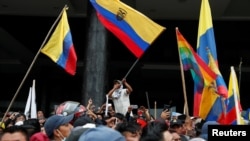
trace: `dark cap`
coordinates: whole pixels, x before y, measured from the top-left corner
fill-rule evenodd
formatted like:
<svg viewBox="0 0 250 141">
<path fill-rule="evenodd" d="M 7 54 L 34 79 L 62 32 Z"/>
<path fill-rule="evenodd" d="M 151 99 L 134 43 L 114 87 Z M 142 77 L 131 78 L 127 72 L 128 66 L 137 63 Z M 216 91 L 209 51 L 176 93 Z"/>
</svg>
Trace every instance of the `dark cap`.
<svg viewBox="0 0 250 141">
<path fill-rule="evenodd" d="M 170 126 L 171 128 L 175 127 L 179 127 L 183 125 L 183 122 L 181 120 L 177 119 L 178 120 L 174 120 L 170 121 Z"/>
<path fill-rule="evenodd" d="M 64 124 L 69 123 L 73 120 L 74 116 L 74 114 L 72 114 L 67 116 L 59 115 L 53 115 L 48 118 L 47 119 L 44 125 L 45 131 L 46 133 L 49 137 L 54 133 L 52 132 L 60 126 Z"/>
</svg>

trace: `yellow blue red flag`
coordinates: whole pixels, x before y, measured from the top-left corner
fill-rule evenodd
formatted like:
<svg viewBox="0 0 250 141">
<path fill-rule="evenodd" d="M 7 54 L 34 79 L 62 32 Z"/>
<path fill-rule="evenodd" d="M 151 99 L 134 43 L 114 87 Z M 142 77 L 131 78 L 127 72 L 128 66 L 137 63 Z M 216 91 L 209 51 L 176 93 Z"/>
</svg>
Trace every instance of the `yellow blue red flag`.
<svg viewBox="0 0 250 141">
<path fill-rule="evenodd" d="M 76 71 L 77 56 L 75 51 L 69 26 L 66 11 L 66 9 L 64 8 L 62 16 L 55 30 L 51 36 L 49 40 L 46 44 L 41 50 L 41 52 L 48 56 L 50 58 L 56 63 L 60 66 L 65 69 L 65 71 L 72 75 L 75 75 Z"/>
<path fill-rule="evenodd" d="M 199 116 L 200 107 L 201 103 L 201 96 L 204 89 L 204 86 L 210 86 L 212 82 L 216 79 L 217 76 L 214 71 L 209 68 L 209 67 L 200 57 L 193 49 L 183 36 L 179 31 L 180 30 L 176 29 L 176 34 L 177 38 L 178 48 L 180 56 L 184 70 L 190 70 L 193 78 L 195 87 L 194 88 L 194 98 L 193 115 L 195 116 Z"/>
<path fill-rule="evenodd" d="M 90 1 L 95 9 L 99 20 L 103 25 L 119 39 L 123 42 L 130 51 L 138 58 L 140 58 L 147 49 L 153 42 L 166 28 L 156 23 L 141 13 L 137 11 L 131 7 L 125 4 L 119 0 L 90 0 Z"/>
</svg>

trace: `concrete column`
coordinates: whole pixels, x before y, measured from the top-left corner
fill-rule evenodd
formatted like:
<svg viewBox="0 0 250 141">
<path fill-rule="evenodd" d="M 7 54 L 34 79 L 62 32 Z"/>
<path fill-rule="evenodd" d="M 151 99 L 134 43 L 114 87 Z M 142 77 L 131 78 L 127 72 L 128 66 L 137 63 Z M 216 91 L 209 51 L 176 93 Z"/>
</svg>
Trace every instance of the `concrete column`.
<svg viewBox="0 0 250 141">
<path fill-rule="evenodd" d="M 82 97 L 83 95 L 81 102 L 85 105 L 87 105 L 88 98 L 92 98 L 94 103 L 96 106 L 100 106 L 105 102 L 106 98 L 106 94 L 105 85 L 107 81 L 107 75 L 106 77 L 107 71 L 106 72 L 107 66 L 107 32 L 103 25 L 99 22 L 98 18 L 97 18 L 95 10 L 92 8 L 90 11 L 88 32 L 87 35 L 87 41 L 85 53 L 84 67 L 83 84 Z"/>
</svg>

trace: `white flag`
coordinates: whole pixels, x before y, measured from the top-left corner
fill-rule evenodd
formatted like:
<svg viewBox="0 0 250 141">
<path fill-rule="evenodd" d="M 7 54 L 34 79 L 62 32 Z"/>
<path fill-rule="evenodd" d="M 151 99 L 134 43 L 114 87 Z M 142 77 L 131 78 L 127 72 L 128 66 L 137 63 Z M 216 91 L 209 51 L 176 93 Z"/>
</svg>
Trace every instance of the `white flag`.
<svg viewBox="0 0 250 141">
<path fill-rule="evenodd" d="M 33 80 L 33 83 L 31 88 L 30 86 L 29 94 L 26 104 L 24 113 L 27 119 L 32 118 L 37 118 L 37 112 L 36 97 L 35 84 L 35 80 Z"/>
<path fill-rule="evenodd" d="M 26 104 L 24 113 L 26 117 L 26 119 L 28 119 L 30 114 L 31 98 L 32 88 L 30 87 L 28 98 Z"/>
<path fill-rule="evenodd" d="M 35 84 L 35 80 L 33 80 L 32 90 L 31 95 L 31 118 L 37 118 L 37 112 L 36 97 Z"/>
</svg>

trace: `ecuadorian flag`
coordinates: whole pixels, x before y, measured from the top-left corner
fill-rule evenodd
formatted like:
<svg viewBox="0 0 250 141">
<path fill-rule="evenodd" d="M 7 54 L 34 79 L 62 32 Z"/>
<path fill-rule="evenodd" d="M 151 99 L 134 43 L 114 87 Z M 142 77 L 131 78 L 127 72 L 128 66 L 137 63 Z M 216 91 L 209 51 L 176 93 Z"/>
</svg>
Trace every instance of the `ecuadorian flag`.
<svg viewBox="0 0 250 141">
<path fill-rule="evenodd" d="M 132 8 L 118 0 L 90 0 L 97 13 L 98 18 L 101 23 L 111 32 L 126 45 L 127 48 L 139 59 L 146 50 L 159 35 L 162 31 L 166 29 L 165 27 L 161 26 L 150 19 L 141 13 Z"/>
<path fill-rule="evenodd" d="M 77 56 L 76 55 L 72 39 L 72 37 L 69 26 L 66 11 L 65 7 L 61 18 L 54 32 L 51 36 L 51 37 L 47 43 L 42 49 L 41 52 L 48 56 L 49 57 L 56 63 L 60 66 L 65 69 L 65 71 L 72 75 L 75 75 L 76 69 Z"/>
<path fill-rule="evenodd" d="M 194 81 L 194 98 L 193 115 L 195 116 L 199 116 L 200 107 L 201 103 L 201 94 L 202 96 L 204 86 L 209 87 L 214 80 L 215 80 L 217 76 L 214 71 L 209 68 L 209 67 L 200 57 L 193 49 L 183 36 L 179 31 L 177 27 L 176 32 L 177 40 L 179 51 L 180 57 L 183 67 L 184 70 L 190 70 L 191 73 Z"/>
<path fill-rule="evenodd" d="M 197 51 L 198 53 L 201 57 L 207 64 L 209 63 L 209 59 L 207 55 L 207 49 L 208 47 L 217 65 L 217 55 L 216 46 L 215 42 L 213 25 L 212 20 L 210 5 L 208 0 L 201 0 L 201 5 L 199 21 L 198 35 L 197 46 Z"/>
</svg>

